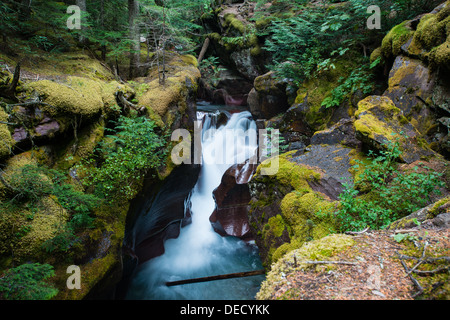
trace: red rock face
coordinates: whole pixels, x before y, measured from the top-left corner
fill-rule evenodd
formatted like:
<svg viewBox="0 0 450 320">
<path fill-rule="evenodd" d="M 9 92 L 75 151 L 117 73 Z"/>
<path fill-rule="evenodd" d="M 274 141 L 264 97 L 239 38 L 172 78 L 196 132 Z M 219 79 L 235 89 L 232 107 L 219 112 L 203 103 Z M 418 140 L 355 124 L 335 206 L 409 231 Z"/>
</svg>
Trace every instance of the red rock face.
<svg viewBox="0 0 450 320">
<path fill-rule="evenodd" d="M 248 184 L 257 166 L 248 163 L 242 164 L 234 165 L 227 170 L 223 176 L 220 186 L 212 192 L 216 202 L 216 208 L 210 217 L 210 221 L 215 231 L 223 236 L 234 236 L 246 241 L 253 240 L 253 235 L 250 228 L 248 217 L 248 205 L 251 198 Z"/>
</svg>

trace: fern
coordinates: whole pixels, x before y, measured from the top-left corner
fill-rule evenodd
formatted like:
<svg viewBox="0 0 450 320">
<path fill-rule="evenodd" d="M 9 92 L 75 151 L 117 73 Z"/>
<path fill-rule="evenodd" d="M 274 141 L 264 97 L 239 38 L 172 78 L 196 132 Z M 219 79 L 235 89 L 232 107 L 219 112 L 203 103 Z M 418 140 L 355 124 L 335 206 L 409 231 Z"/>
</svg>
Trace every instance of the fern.
<svg viewBox="0 0 450 320">
<path fill-rule="evenodd" d="M 59 292 L 56 288 L 46 282 L 47 280 L 55 275 L 52 265 L 44 264 L 35 263 L 31 264 L 24 264 L 18 267 L 8 270 L 0 279 L 0 292 L 6 300 L 48 300 L 54 297 Z"/>
</svg>

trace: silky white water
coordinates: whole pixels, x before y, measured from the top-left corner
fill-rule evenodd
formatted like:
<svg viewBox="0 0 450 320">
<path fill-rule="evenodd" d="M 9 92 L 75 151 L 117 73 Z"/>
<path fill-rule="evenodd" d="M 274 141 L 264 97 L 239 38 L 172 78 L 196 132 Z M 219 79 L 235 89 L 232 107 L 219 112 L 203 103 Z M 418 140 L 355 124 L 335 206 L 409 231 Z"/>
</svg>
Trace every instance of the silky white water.
<svg viewBox="0 0 450 320">
<path fill-rule="evenodd" d="M 255 155 L 257 151 L 257 130 L 255 122 L 250 119 L 251 113 L 245 112 L 232 114 L 226 125 L 216 128 L 217 114 L 198 112 L 198 118 L 203 121 L 202 138 L 202 167 L 198 181 L 190 196 L 192 219 L 192 223 L 182 229 L 178 238 L 165 241 L 165 254 L 141 265 L 132 280 L 127 295 L 127 299 L 148 299 L 157 300 L 182 299 L 195 300 L 212 299 L 216 300 L 225 299 L 253 299 L 264 276 L 262 276 L 214 281 L 170 287 L 165 286 L 165 282 L 262 269 L 257 248 L 234 237 L 222 237 L 213 230 L 209 218 L 215 208 L 215 202 L 213 198 L 213 192 L 219 185 L 226 170 L 234 164 L 241 163 Z"/>
</svg>

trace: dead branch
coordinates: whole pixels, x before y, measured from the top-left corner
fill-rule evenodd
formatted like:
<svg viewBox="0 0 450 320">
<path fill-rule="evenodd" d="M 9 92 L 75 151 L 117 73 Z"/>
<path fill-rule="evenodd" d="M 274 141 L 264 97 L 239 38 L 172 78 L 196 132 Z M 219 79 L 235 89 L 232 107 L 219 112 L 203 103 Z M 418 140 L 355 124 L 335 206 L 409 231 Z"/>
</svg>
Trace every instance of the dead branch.
<svg viewBox="0 0 450 320">
<path fill-rule="evenodd" d="M 396 232 L 394 233 L 404 233 L 417 232 L 421 230 L 416 229 L 399 229 L 394 231 Z"/>
<path fill-rule="evenodd" d="M 119 91 L 115 94 L 119 102 L 125 107 L 131 108 L 139 112 L 139 113 L 143 113 L 145 111 L 145 107 L 138 108 L 140 107 L 136 105 L 127 100 L 124 96 L 123 92 Z"/>
<path fill-rule="evenodd" d="M 428 242 L 425 242 L 423 248 L 422 256 L 421 257 L 418 262 L 408 273 L 409 274 L 415 270 L 417 269 L 417 267 L 421 265 L 424 261 L 425 256 L 426 248 L 428 244 Z"/>
<path fill-rule="evenodd" d="M 194 283 L 205 282 L 220 280 L 236 278 L 239 278 L 252 276 L 261 275 L 265 274 L 265 270 L 256 270 L 258 271 L 243 272 L 228 274 L 212 276 L 198 278 L 183 280 L 176 281 L 166 282 L 166 286 L 174 286 Z"/>
<path fill-rule="evenodd" d="M 349 231 L 345 232 L 345 234 L 350 235 L 360 235 L 366 233 L 370 228 L 371 227 L 367 227 L 367 228 L 361 231 L 357 232 Z"/>
<path fill-rule="evenodd" d="M 15 95 L 16 88 L 17 88 L 20 77 L 21 64 L 22 63 L 18 62 L 15 68 L 13 79 L 10 85 L 2 92 L 0 92 L 0 95 L 6 98 L 10 99 L 14 101 L 18 101 L 18 100 Z"/>
<path fill-rule="evenodd" d="M 445 261 L 449 263 L 450 263 L 450 257 L 446 256 L 441 256 L 443 257 L 438 257 L 432 258 L 428 257 L 424 259 L 423 258 L 424 263 L 431 264 L 435 263 L 438 261 L 444 260 Z M 402 260 L 416 260 L 416 261 L 420 260 L 420 258 L 403 255 L 400 254 L 399 257 Z"/>
<path fill-rule="evenodd" d="M 415 273 L 419 275 L 427 275 L 440 273 L 446 271 L 450 269 L 450 266 L 447 266 L 443 267 L 428 271 L 416 270 L 412 271 Z"/>
<path fill-rule="evenodd" d="M 351 265 L 357 265 L 359 264 L 354 262 L 340 261 L 302 261 L 298 263 L 301 264 L 334 264 Z"/>
<path fill-rule="evenodd" d="M 409 269 L 406 264 L 402 259 L 401 262 L 401 263 L 404 268 L 410 279 L 414 284 L 417 287 L 418 291 L 412 297 L 414 298 L 422 294 L 424 291 L 423 287 L 420 284 L 411 274 Z"/>
</svg>

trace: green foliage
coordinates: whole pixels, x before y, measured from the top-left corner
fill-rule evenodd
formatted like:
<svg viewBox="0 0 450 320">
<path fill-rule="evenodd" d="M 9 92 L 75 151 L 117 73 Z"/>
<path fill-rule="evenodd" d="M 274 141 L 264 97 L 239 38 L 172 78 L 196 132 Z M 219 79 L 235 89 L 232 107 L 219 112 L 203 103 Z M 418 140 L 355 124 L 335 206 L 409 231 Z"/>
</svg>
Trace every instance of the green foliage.
<svg viewBox="0 0 450 320">
<path fill-rule="evenodd" d="M 225 71 L 226 69 L 220 66 L 219 63 L 219 59 L 218 57 L 210 56 L 210 57 L 203 59 L 200 64 L 199 68 L 204 78 L 210 80 L 213 84 L 218 81 L 220 80 L 220 75 L 219 77 L 221 71 Z"/>
<path fill-rule="evenodd" d="M 54 276 L 54 271 L 52 265 L 35 263 L 32 264 L 24 264 L 9 270 L 0 278 L 0 292 L 5 299 L 10 300 L 48 300 L 54 297 L 59 291 L 45 281 Z"/>
<path fill-rule="evenodd" d="M 19 169 L 11 179 L 10 184 L 13 189 L 14 195 L 9 206 L 14 206 L 19 207 L 25 205 L 31 211 L 39 210 L 42 198 L 48 196 L 53 195 L 60 206 L 66 210 L 71 216 L 69 222 L 56 234 L 54 238 L 47 241 L 43 244 L 43 248 L 48 252 L 60 251 L 65 253 L 77 239 L 75 234 L 88 228 L 93 227 L 94 218 L 90 215 L 93 210 L 101 204 L 101 199 L 93 195 L 75 189 L 73 185 L 66 183 L 66 176 L 62 172 L 33 164 L 28 164 Z M 20 227 L 16 234 L 19 238 L 25 235 L 31 230 L 29 226 L 25 225 Z"/>
<path fill-rule="evenodd" d="M 370 66 L 366 64 L 360 67 L 353 70 L 350 75 L 346 79 L 342 77 L 339 81 L 340 85 L 333 89 L 331 95 L 323 100 L 322 105 L 327 108 L 340 106 L 346 99 L 350 98 L 352 94 L 359 90 L 364 95 L 370 94 L 374 88 L 374 75 L 370 70 L 378 65 L 381 60 L 382 59 L 378 59 L 374 62 Z"/>
<path fill-rule="evenodd" d="M 86 175 L 83 182 L 88 186 L 93 187 L 97 196 L 113 202 L 114 197 L 123 197 L 128 199 L 134 196 L 136 183 L 151 169 L 157 169 L 165 162 L 167 151 L 165 148 L 166 144 L 166 138 L 157 134 L 155 131 L 156 126 L 154 122 L 144 117 L 128 118 L 124 116 L 120 117 L 114 130 L 112 130 L 115 135 L 108 136 L 112 139 L 113 143 L 108 145 L 103 145 L 102 153 L 107 154 L 99 166 L 92 167 L 95 163 L 95 159 L 90 159 L 84 168 Z"/>
<path fill-rule="evenodd" d="M 266 38 L 264 49 L 273 55 L 273 63 L 267 67 L 276 72 L 280 79 L 286 78 L 298 84 L 318 74 L 325 68 L 332 67 L 334 56 L 337 52 L 342 57 L 347 51 L 356 52 L 361 50 L 362 45 L 367 47 L 376 43 L 380 43 L 387 31 L 400 22 L 432 9 L 437 2 L 423 0 L 414 2 L 399 0 L 380 0 L 372 1 L 369 5 L 376 5 L 380 7 L 382 14 L 382 30 L 368 30 L 366 22 L 370 15 L 367 11 L 369 4 L 363 0 L 351 0 L 333 6 L 334 1 L 325 1 L 321 3 L 312 3 L 308 1 L 296 1 L 288 4 L 284 1 L 272 6 L 270 10 L 274 11 L 271 21 L 265 28 L 259 30 L 259 36 Z M 348 83 L 336 90 L 335 97 L 329 98 L 324 105 L 328 106 L 335 105 L 346 93 L 352 85 Z M 262 4 L 268 1 L 259 1 L 257 8 L 262 11 L 256 13 L 257 18 L 267 13 Z M 394 9 L 396 14 L 390 14 Z"/>
<path fill-rule="evenodd" d="M 347 231 L 360 230 L 368 226 L 373 229 L 383 228 L 394 221 L 426 206 L 430 202 L 430 196 L 434 193 L 439 194 L 444 184 L 440 179 L 442 175 L 430 170 L 426 173 L 419 173 L 417 166 L 412 173 L 402 173 L 398 171 L 395 160 L 401 155 L 397 142 L 388 144 L 387 151 L 382 151 L 380 155 L 373 158 L 371 163 L 365 166 L 364 171 L 359 175 L 359 179 L 354 186 L 345 183 L 345 190 L 340 196 L 340 208 L 336 216 L 339 227 L 341 232 Z M 367 194 L 361 194 L 360 190 L 364 190 Z"/>
<path fill-rule="evenodd" d="M 273 135 L 272 131 L 276 129 L 271 127 L 267 127 L 265 133 L 264 134 L 264 138 L 266 145 L 265 144 L 267 155 L 267 157 L 269 157 L 276 153 L 279 154 L 286 152 L 289 147 L 289 145 L 284 137 L 280 134 L 278 135 L 277 139 L 273 140 L 274 138 L 271 136 Z M 278 150 L 272 150 L 276 147 L 274 146 L 278 146 Z"/>
<path fill-rule="evenodd" d="M 410 233 L 399 233 L 392 236 L 392 238 L 398 243 L 399 243 L 405 240 L 410 241 L 416 241 L 420 239 L 417 236 Z"/>
<path fill-rule="evenodd" d="M 59 231 L 52 239 L 45 241 L 42 245 L 42 249 L 49 253 L 63 252 L 64 253 L 68 252 L 69 250 L 77 240 L 77 238 L 74 233 L 73 229 L 70 228 L 70 226 L 66 226 L 66 227 Z"/>
<path fill-rule="evenodd" d="M 34 165 L 29 164 L 22 167 L 12 178 L 10 184 L 13 189 L 15 195 L 13 200 L 20 201 L 31 201 L 35 202 L 42 198 L 43 196 L 48 195 L 52 192 L 53 185 L 51 181 L 44 173 L 41 167 Z"/>
</svg>

